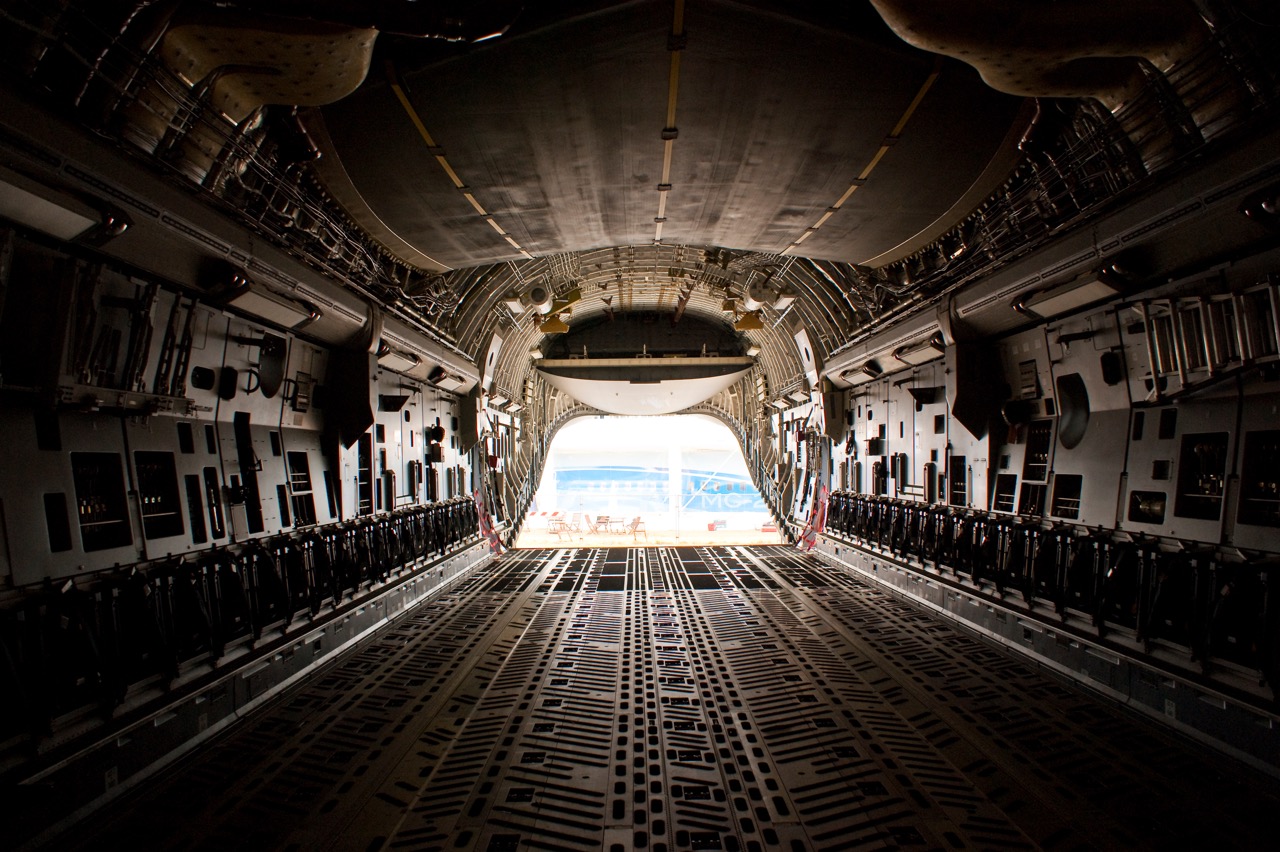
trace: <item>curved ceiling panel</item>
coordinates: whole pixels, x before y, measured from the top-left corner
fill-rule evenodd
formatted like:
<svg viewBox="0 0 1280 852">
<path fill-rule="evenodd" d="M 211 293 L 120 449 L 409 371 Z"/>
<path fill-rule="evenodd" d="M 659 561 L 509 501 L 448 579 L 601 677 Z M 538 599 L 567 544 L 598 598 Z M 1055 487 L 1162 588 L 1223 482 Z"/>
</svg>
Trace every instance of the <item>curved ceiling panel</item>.
<svg viewBox="0 0 1280 852">
<path fill-rule="evenodd" d="M 1021 100 L 990 91 L 963 63 L 942 63 L 900 42 L 884 28 L 829 19 L 819 26 L 771 9 L 719 2 L 690 3 L 685 20 L 674 20 L 669 4 L 610 4 L 563 20 L 520 20 L 505 37 L 466 49 L 401 45 L 393 61 L 398 77 L 372 79 L 356 94 L 324 110 L 335 148 L 372 214 L 421 253 L 454 268 L 612 246 L 667 243 L 793 254 L 856 262 L 880 255 L 928 228 L 964 194 L 996 154 L 1016 117 Z"/>
<path fill-rule="evenodd" d="M 612 414 L 627 415 L 654 415 L 675 413 L 703 402 L 733 385 L 749 372 L 749 368 L 721 375 L 699 378 L 649 381 L 588 379 L 559 375 L 543 370 L 539 370 L 545 381 L 582 403 Z"/>
</svg>

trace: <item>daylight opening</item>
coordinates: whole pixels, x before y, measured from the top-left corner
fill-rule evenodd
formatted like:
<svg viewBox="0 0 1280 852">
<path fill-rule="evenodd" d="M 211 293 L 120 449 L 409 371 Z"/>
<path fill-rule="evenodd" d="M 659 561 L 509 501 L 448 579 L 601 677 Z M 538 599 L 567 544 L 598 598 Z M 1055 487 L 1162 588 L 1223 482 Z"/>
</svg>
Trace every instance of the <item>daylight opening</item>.
<svg viewBox="0 0 1280 852">
<path fill-rule="evenodd" d="M 751 478 L 739 444 L 727 426 L 704 414 L 636 417 L 605 416 L 578 418 L 562 428 L 551 443 L 541 481 L 515 547 L 780 544 L 783 542 L 773 518 Z"/>
</svg>

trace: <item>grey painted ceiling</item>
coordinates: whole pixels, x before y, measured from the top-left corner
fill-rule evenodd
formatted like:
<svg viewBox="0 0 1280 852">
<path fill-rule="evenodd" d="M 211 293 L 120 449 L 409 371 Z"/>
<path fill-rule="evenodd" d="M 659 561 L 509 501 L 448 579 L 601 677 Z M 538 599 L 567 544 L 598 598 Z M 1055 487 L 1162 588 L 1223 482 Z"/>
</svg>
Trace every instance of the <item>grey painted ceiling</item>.
<svg viewBox="0 0 1280 852">
<path fill-rule="evenodd" d="M 565 252 L 654 243 L 782 253 L 855 263 L 884 258 L 913 238 L 932 237 L 964 215 L 976 180 L 985 194 L 1006 175 L 998 168 L 983 171 L 1019 131 L 1021 100 L 990 91 L 967 65 L 923 53 L 902 43 L 861 3 L 834 12 L 813 4 L 746 4 L 702 0 L 684 5 L 683 22 L 676 21 L 673 2 L 558 4 L 525 12 L 503 37 L 473 45 L 382 39 L 381 58 L 361 90 L 324 110 L 325 124 L 351 181 L 383 225 L 444 268 L 458 269 Z M 669 146 L 668 192 L 659 191 Z M 655 222 L 665 195 L 665 222 Z"/>
</svg>

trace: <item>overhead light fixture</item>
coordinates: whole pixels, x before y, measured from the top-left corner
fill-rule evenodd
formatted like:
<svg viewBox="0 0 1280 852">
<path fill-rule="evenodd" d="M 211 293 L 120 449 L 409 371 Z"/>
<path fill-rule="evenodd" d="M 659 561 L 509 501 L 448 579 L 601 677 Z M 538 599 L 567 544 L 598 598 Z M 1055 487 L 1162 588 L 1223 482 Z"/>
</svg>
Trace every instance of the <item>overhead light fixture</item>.
<svg viewBox="0 0 1280 852">
<path fill-rule="evenodd" d="M 721 305 L 720 310 L 724 312 L 736 312 L 738 308 L 737 300 L 731 297 L 723 300 Z"/>
<path fill-rule="evenodd" d="M 429 373 L 427 377 L 427 381 L 434 386 L 446 391 L 456 391 L 467 386 L 467 382 L 460 376 L 448 373 L 442 366 L 436 366 Z"/>
<path fill-rule="evenodd" d="M 840 374 L 841 378 L 853 385 L 860 385 L 874 380 L 883 374 L 883 370 L 876 361 L 870 360 L 861 365 L 844 371 Z"/>
<path fill-rule="evenodd" d="M 1273 228 L 1280 224 L 1280 184 L 1274 184 L 1264 189 L 1253 193 L 1244 200 L 1239 206 L 1239 211 L 1252 220 Z"/>
<path fill-rule="evenodd" d="M 495 395 L 490 397 L 489 398 L 488 403 L 489 407 L 501 409 L 505 407 L 510 401 L 508 397 L 501 395 Z"/>
<path fill-rule="evenodd" d="M 501 301 L 511 314 L 517 316 L 523 313 L 526 307 L 520 293 L 513 291 L 509 291 L 502 297 Z"/>
<path fill-rule="evenodd" d="M 124 233 L 131 224 L 127 216 L 119 212 L 108 212 L 73 195 L 39 183 L 11 170 L 0 167 L 0 218 L 8 219 L 19 225 L 62 240 L 99 245 Z"/>
<path fill-rule="evenodd" d="M 806 391 L 794 391 L 787 394 L 787 397 L 794 402 L 801 404 L 806 403 L 811 401 L 811 395 Z"/>
<path fill-rule="evenodd" d="M 387 369 L 398 372 L 408 372 L 421 364 L 421 358 L 413 353 L 404 353 L 383 344 L 386 350 L 384 355 L 381 351 L 377 357 L 378 364 Z"/>
<path fill-rule="evenodd" d="M 518 412 L 523 409 L 523 405 L 517 402 L 511 402 L 506 409 L 507 413 L 514 414 Z"/>
<path fill-rule="evenodd" d="M 734 324 L 734 328 L 739 331 L 756 330 L 761 330 L 765 328 L 758 312 L 754 311 L 741 315 Z"/>
<path fill-rule="evenodd" d="M 230 287 L 222 295 L 221 300 L 223 305 L 248 314 L 285 329 L 297 330 L 318 320 L 322 314 L 317 308 L 309 303 L 285 296 L 260 285 L 242 274 L 233 275 Z"/>
<path fill-rule="evenodd" d="M 92 207 L 67 194 L 38 183 L 7 169 L 0 169 L 0 215 L 20 225 L 66 241 L 74 240 L 88 233 L 102 224 L 102 214 Z"/>
<path fill-rule="evenodd" d="M 1128 282 L 1128 276 L 1113 264 L 1081 279 L 1081 277 L 1057 286 L 1043 289 L 1026 294 L 1013 303 L 1014 310 L 1037 319 L 1050 319 L 1093 303 L 1114 297 L 1124 290 Z"/>
<path fill-rule="evenodd" d="M 538 360 L 543 359 L 544 355 L 540 347 L 536 346 L 531 346 L 529 350 L 529 355 L 532 360 Z"/>
<path fill-rule="evenodd" d="M 790 403 L 785 398 L 779 398 L 771 401 L 772 406 L 780 410 L 784 410 L 791 407 Z"/>
<path fill-rule="evenodd" d="M 945 347 L 941 333 L 936 333 L 921 341 L 901 346 L 894 350 L 893 357 L 904 364 L 913 365 L 920 365 L 936 359 L 944 353 Z"/>
<path fill-rule="evenodd" d="M 779 292 L 771 304 L 773 308 L 780 313 L 790 307 L 797 297 L 797 294 L 789 287 L 784 286 Z"/>
<path fill-rule="evenodd" d="M 748 347 L 745 354 L 749 357 L 756 357 L 760 354 L 761 350 L 759 346 L 753 344 Z"/>
</svg>

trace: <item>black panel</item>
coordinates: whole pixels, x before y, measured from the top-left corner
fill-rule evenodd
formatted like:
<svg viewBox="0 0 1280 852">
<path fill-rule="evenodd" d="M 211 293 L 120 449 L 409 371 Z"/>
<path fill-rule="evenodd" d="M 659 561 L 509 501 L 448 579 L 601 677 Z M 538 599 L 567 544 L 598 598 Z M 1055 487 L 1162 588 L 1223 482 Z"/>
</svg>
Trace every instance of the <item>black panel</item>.
<svg viewBox="0 0 1280 852">
<path fill-rule="evenodd" d="M 188 506 L 188 515 L 191 525 L 191 539 L 193 544 L 205 544 L 208 540 L 207 530 L 205 521 L 201 481 L 198 475 L 191 474 L 184 476 L 184 485 Z"/>
<path fill-rule="evenodd" d="M 330 470 L 325 470 L 323 473 L 327 502 L 329 510 L 329 516 L 334 519 L 339 515 L 338 510 L 337 495 L 335 489 L 334 479 Z"/>
<path fill-rule="evenodd" d="M 1131 491 L 1130 496 L 1127 517 L 1129 521 L 1150 524 L 1162 524 L 1165 518 L 1167 502 L 1167 494 L 1163 492 L 1143 491 Z"/>
<path fill-rule="evenodd" d="M 184 421 L 176 422 L 179 450 L 182 454 L 192 454 L 195 452 L 194 447 L 194 437 L 192 424 Z"/>
<path fill-rule="evenodd" d="M 72 548 L 72 543 L 66 497 L 65 493 L 47 493 L 43 495 L 44 509 L 50 549 L 54 553 L 67 551 Z"/>
<path fill-rule="evenodd" d="M 997 474 L 995 485 L 993 509 L 997 511 L 1013 512 L 1014 508 L 1017 480 L 1017 475 L 1011 473 Z"/>
<path fill-rule="evenodd" d="M 149 540 L 180 535 L 185 531 L 180 502 L 174 454 L 169 452 L 147 451 L 136 451 L 134 458 L 144 538 Z"/>
<path fill-rule="evenodd" d="M 196 367 L 191 370 L 190 377 L 190 384 L 197 389 L 204 390 L 212 390 L 215 386 L 217 382 L 217 375 L 212 369 L 205 367 Z"/>
<path fill-rule="evenodd" d="M 337 349 L 331 352 L 325 387 L 325 403 L 328 407 L 329 416 L 326 420 L 326 426 L 344 447 L 350 448 L 373 424 L 375 419 L 371 398 L 371 388 L 369 377 L 375 369 L 375 358 L 368 352 Z"/>
<path fill-rule="evenodd" d="M 964 506 L 968 503 L 967 480 L 967 456 L 951 456 L 949 460 L 949 491 L 948 502 L 954 506 Z"/>
<path fill-rule="evenodd" d="M 1100 355 L 1100 366 L 1104 382 L 1110 386 L 1116 385 L 1124 380 L 1124 364 L 1123 359 L 1117 352 L 1109 351 Z"/>
<path fill-rule="evenodd" d="M 1184 435 L 1181 442 L 1177 474 L 1177 489 L 1174 514 L 1179 517 L 1207 520 L 1218 520 L 1221 516 L 1227 460 L 1228 432 L 1214 433 L 1192 433 Z"/>
<path fill-rule="evenodd" d="M 1052 516 L 1076 520 L 1079 516 L 1083 477 L 1079 475 L 1055 474 L 1053 481 L 1052 506 L 1051 511 Z"/>
<path fill-rule="evenodd" d="M 292 496 L 290 502 L 293 512 L 295 526 L 307 526 L 316 522 L 312 484 L 307 453 L 303 451 L 291 451 L 286 454 L 286 464 L 289 477 L 289 492 Z"/>
<path fill-rule="evenodd" d="M 38 408 L 33 412 L 36 436 L 37 448 L 43 451 L 62 451 L 62 446 L 59 419 L 56 411 L 43 408 Z"/>
<path fill-rule="evenodd" d="M 1042 484 L 1034 484 L 1024 482 L 1021 487 L 1018 510 L 1019 514 L 1032 515 L 1042 515 L 1044 511 L 1046 485 Z"/>
<path fill-rule="evenodd" d="M 216 467 L 209 466 L 203 469 L 204 489 L 208 504 L 208 513 L 210 521 L 210 527 L 213 539 L 223 538 L 226 534 L 218 474 Z"/>
<path fill-rule="evenodd" d="M 219 372 L 218 377 L 218 394 L 221 399 L 226 400 L 233 400 L 236 396 L 239 389 L 238 384 L 239 378 L 239 374 L 237 369 L 229 367 L 222 367 Z"/>
<path fill-rule="evenodd" d="M 290 502 L 288 492 L 286 486 L 281 484 L 276 486 L 276 493 L 280 523 L 281 529 L 292 525 L 290 510 Z"/>
<path fill-rule="evenodd" d="M 38 387 L 52 380 L 49 367 L 60 362 L 56 354 L 61 341 L 59 330 L 63 327 L 65 287 L 61 285 L 64 278 L 63 270 L 69 268 L 50 255 L 29 251 L 15 251 L 12 256 L 12 264 L 5 277 L 4 297 L 0 301 L 0 363 L 4 367 L 3 380 L 9 387 Z"/>
<path fill-rule="evenodd" d="M 922 387 L 913 386 L 906 388 L 917 404 L 916 411 L 921 410 L 921 406 L 938 402 L 943 396 L 944 388 L 935 386 L 926 386 Z"/>
<path fill-rule="evenodd" d="M 1238 518 L 1240 523 L 1280 528 L 1280 430 L 1250 431 L 1245 436 L 1242 468 L 1246 473 L 1241 478 L 1241 500 Z"/>
<path fill-rule="evenodd" d="M 132 543 L 124 481 L 123 462 L 118 453 L 97 453 L 71 452 L 71 463 L 74 478 L 82 546 L 86 552 L 90 552 L 126 546 Z"/>
<path fill-rule="evenodd" d="M 974 343 L 962 343 L 955 346 L 956 395 L 951 407 L 951 414 L 973 435 L 979 438 L 986 437 L 991 422 L 998 414 L 1000 405 L 1009 395 L 1009 387 L 991 378 L 1002 374 L 1002 367 L 997 353 L 992 346 Z"/>
<path fill-rule="evenodd" d="M 358 437 L 356 442 L 357 450 L 357 514 L 362 515 L 372 514 L 375 507 L 374 502 L 375 498 L 373 480 L 372 443 L 370 435 L 366 433 Z"/>
<path fill-rule="evenodd" d="M 294 494 L 290 500 L 294 516 L 294 526 L 299 527 L 311 525 L 317 523 L 313 494 Z"/>
<path fill-rule="evenodd" d="M 254 449 L 249 414 L 245 412 L 236 412 L 233 419 L 233 424 L 239 469 L 243 482 L 246 519 L 249 532 L 258 533 L 264 531 L 265 527 L 257 478 L 260 462 Z"/>
<path fill-rule="evenodd" d="M 1038 420 L 1031 423 L 1027 428 L 1026 448 L 1024 456 L 1023 480 L 1041 482 L 1047 480 L 1053 426 L 1051 420 Z"/>
</svg>

